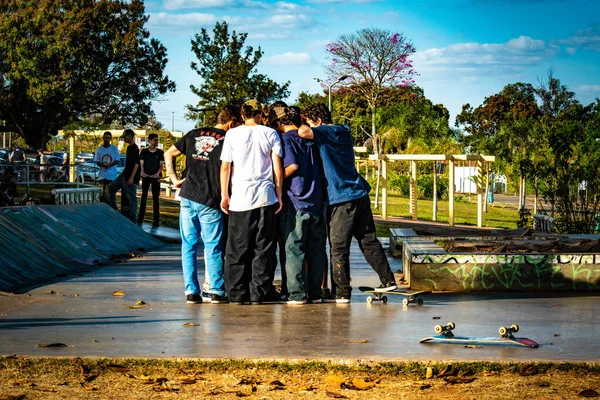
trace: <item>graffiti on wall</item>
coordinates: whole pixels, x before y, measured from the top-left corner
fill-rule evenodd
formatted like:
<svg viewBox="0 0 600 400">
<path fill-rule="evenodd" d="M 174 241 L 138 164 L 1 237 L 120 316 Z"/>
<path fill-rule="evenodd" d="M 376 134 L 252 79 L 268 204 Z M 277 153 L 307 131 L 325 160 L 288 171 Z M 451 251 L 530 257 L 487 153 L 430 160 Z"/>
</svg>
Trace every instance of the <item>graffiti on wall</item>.
<svg viewBox="0 0 600 400">
<path fill-rule="evenodd" d="M 579 289 L 600 290 L 600 255 L 515 254 L 472 254 L 464 255 L 436 254 L 412 254 L 411 279 L 428 282 L 434 290 L 456 290 L 460 288 L 450 289 L 458 283 L 464 290 L 530 290 L 543 289 L 566 290 Z"/>
</svg>

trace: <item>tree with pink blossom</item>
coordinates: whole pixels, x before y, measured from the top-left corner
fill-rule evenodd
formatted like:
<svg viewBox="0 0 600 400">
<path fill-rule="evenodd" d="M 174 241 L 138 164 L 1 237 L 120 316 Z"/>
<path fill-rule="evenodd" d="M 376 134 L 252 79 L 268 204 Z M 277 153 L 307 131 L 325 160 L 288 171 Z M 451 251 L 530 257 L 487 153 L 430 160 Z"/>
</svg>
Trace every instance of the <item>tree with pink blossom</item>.
<svg viewBox="0 0 600 400">
<path fill-rule="evenodd" d="M 414 82 L 413 77 L 417 75 L 413 67 L 410 57 L 416 50 L 412 43 L 402 34 L 376 28 L 366 28 L 351 34 L 339 36 L 337 40 L 327 45 L 326 50 L 330 62 L 327 68 L 327 73 L 332 82 L 343 76 L 349 76 L 342 83 L 346 84 L 345 89 L 357 94 L 365 99 L 371 114 L 371 136 L 373 140 L 375 156 L 381 152 L 381 145 L 378 137 L 375 117 L 382 93 L 388 88 L 402 86 L 412 86 Z M 379 162 L 375 206 L 377 208 L 379 188 Z"/>
</svg>

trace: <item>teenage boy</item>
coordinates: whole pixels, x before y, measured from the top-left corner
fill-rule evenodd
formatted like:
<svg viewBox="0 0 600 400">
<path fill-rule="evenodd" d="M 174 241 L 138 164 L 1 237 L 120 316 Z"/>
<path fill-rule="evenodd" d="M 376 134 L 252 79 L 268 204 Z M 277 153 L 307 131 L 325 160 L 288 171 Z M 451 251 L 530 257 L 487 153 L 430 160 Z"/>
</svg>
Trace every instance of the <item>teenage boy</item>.
<svg viewBox="0 0 600 400">
<path fill-rule="evenodd" d="M 274 129 L 261 125 L 261 105 L 255 100 L 248 100 L 242 107 L 241 114 L 245 124 L 230 131 L 225 140 L 221 157 L 221 209 L 229 215 L 229 222 L 225 273 L 227 290 L 230 302 L 236 304 L 251 303 L 276 302 L 278 297 L 273 287 L 272 272 L 275 262 L 275 216 L 282 208 L 282 184 L 283 176 L 281 143 L 278 134 Z M 231 196 L 228 192 L 231 184 Z"/>
<path fill-rule="evenodd" d="M 319 148 L 327 184 L 328 205 L 327 214 L 333 279 L 336 289 L 336 303 L 349 303 L 351 295 L 350 276 L 350 264 L 349 260 L 351 240 L 355 237 L 366 260 L 379 276 L 381 284 L 376 291 L 388 291 L 396 289 L 395 279 L 383 249 L 377 237 L 368 194 L 371 188 L 356 170 L 352 136 L 348 126 L 332 124 L 331 113 L 323 103 L 318 103 L 307 106 L 301 114 L 309 126 L 304 125 L 299 128 L 299 136 L 305 139 L 314 140 Z"/>
<path fill-rule="evenodd" d="M 108 202 L 108 188 L 110 184 L 118 176 L 117 166 L 119 163 L 120 156 L 117 147 L 111 144 L 112 136 L 111 132 L 107 131 L 103 133 L 103 145 L 99 146 L 96 150 L 93 161 L 99 168 L 97 177 L 101 185 L 101 194 L 100 199 L 104 202 Z"/>
<path fill-rule="evenodd" d="M 153 222 L 152 227 L 155 228 L 159 226 L 159 218 L 160 212 L 159 208 L 160 188 L 160 179 L 164 162 L 164 151 L 158 148 L 158 134 L 152 133 L 147 137 L 150 143 L 149 147 L 143 149 L 140 154 L 140 164 L 142 183 L 142 195 L 140 205 L 139 214 L 137 220 L 138 225 L 142 224 L 145 216 L 148 194 L 148 190 L 151 186 L 153 205 Z"/>
<path fill-rule="evenodd" d="M 111 182 L 108 189 L 109 193 L 109 204 L 113 209 L 118 210 L 116 202 L 116 193 L 120 191 L 126 196 L 129 202 L 129 218 L 133 223 L 137 223 L 137 215 L 138 209 L 136 193 L 140 177 L 139 160 L 139 149 L 134 140 L 135 133 L 130 129 L 126 129 L 120 137 L 127 144 L 126 157 L 126 164 L 123 171 L 115 180 Z"/>
<path fill-rule="evenodd" d="M 312 141 L 306 141 L 298 136 L 298 128 L 301 124 L 301 116 L 299 110 L 292 108 L 275 107 L 271 113 L 271 124 L 281 133 L 284 146 L 284 166 L 282 231 L 285 253 L 285 267 L 287 279 L 288 300 L 287 304 L 303 304 L 307 302 L 321 303 L 321 286 L 326 257 L 326 230 L 324 214 L 323 170 L 318 148 Z M 304 266 L 305 260 L 307 265 L 306 272 Z"/>
<path fill-rule="evenodd" d="M 186 299 L 189 304 L 202 303 L 202 299 L 197 270 L 197 248 L 200 235 L 204 244 L 205 276 L 208 282 L 211 304 L 227 303 L 224 279 L 223 262 L 225 243 L 224 229 L 226 229 L 225 216 L 220 210 L 221 195 L 220 182 L 220 158 L 226 133 L 241 122 L 239 107 L 227 105 L 217 116 L 217 125 L 213 128 L 204 128 L 191 130 L 165 153 L 165 162 L 167 173 L 175 187 L 181 187 L 180 229 L 182 240 L 182 266 Z M 186 155 L 186 176 L 182 179 L 178 178 L 172 161 L 181 154 Z"/>
</svg>

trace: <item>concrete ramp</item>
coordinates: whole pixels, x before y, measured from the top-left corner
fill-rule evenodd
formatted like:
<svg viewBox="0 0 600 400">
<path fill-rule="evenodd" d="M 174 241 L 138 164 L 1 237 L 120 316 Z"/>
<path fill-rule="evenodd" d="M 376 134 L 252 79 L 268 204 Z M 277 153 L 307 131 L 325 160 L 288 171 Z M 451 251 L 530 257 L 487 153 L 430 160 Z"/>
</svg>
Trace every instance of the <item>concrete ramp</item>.
<svg viewBox="0 0 600 400">
<path fill-rule="evenodd" d="M 163 244 L 104 203 L 78 204 L 0 208 L 0 291 L 14 291 L 31 286 L 48 279 L 107 261 L 113 256 L 143 249 L 155 248 Z"/>
</svg>

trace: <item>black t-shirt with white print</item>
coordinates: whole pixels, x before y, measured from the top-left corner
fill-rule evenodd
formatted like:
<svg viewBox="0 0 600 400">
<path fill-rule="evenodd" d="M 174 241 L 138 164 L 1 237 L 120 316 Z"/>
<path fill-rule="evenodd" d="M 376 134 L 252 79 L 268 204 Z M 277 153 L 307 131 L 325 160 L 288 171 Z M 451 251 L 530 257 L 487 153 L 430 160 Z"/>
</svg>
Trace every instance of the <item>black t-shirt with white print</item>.
<svg viewBox="0 0 600 400">
<path fill-rule="evenodd" d="M 175 143 L 175 147 L 186 156 L 186 179 L 182 185 L 180 196 L 187 199 L 204 205 L 208 207 L 219 209 L 221 200 L 220 189 L 220 158 L 226 131 L 221 129 L 213 128 L 202 128 L 189 131 L 182 139 Z"/>
</svg>

